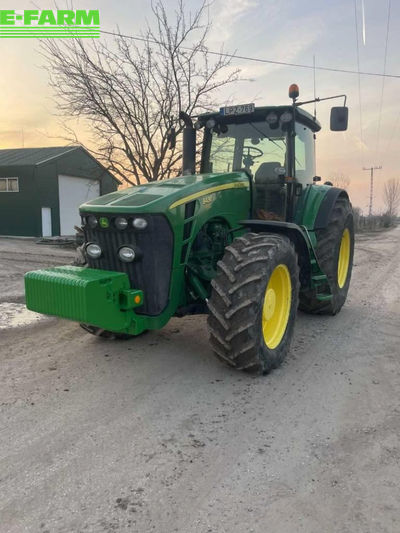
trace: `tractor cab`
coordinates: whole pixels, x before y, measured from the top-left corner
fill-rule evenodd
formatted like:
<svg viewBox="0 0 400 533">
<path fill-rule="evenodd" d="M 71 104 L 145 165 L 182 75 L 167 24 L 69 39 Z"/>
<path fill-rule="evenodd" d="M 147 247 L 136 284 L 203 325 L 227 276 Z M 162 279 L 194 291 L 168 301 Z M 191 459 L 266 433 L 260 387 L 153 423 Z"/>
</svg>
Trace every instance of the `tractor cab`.
<svg viewBox="0 0 400 533">
<path fill-rule="evenodd" d="M 253 104 L 241 106 L 232 106 L 220 109 L 220 113 L 201 115 L 195 125 L 196 130 L 204 128 L 201 173 L 228 173 L 234 171 L 244 170 L 252 180 L 253 200 L 253 216 L 260 219 L 285 220 L 289 219 L 288 199 L 294 187 L 298 197 L 303 187 L 312 183 L 315 175 L 314 135 L 321 127 L 317 120 L 308 113 L 300 109 L 295 109 L 295 117 L 292 106 L 266 107 L 255 108 Z"/>
<path fill-rule="evenodd" d="M 194 125 L 191 117 L 184 112 L 180 112 L 180 118 L 185 124 L 183 131 L 183 174 L 196 174 L 196 131 L 204 129 L 202 154 L 200 168 L 202 174 L 211 173 L 225 175 L 231 172 L 244 171 L 249 176 L 252 186 L 252 218 L 259 219 L 292 222 L 296 220 L 297 200 L 303 196 L 304 189 L 319 179 L 315 175 L 315 149 L 314 145 L 315 133 L 320 130 L 321 126 L 317 119 L 299 107 L 306 104 L 339 98 L 344 98 L 344 106 L 331 108 L 330 127 L 331 131 L 346 131 L 348 121 L 348 109 L 346 105 L 346 95 L 341 95 L 298 102 L 299 88 L 295 83 L 289 87 L 289 96 L 292 100 L 292 105 L 256 108 L 253 104 L 237 105 L 221 108 L 219 113 L 210 113 L 199 115 Z"/>
</svg>

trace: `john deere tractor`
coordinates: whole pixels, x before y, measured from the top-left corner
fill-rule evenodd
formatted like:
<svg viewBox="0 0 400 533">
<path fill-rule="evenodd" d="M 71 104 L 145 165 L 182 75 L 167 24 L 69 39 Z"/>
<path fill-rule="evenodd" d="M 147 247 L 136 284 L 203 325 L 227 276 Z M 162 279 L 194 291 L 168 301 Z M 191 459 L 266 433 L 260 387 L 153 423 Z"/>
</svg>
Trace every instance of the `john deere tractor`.
<svg viewBox="0 0 400 533">
<path fill-rule="evenodd" d="M 351 277 L 354 241 L 352 209 L 347 192 L 327 184 L 316 184 L 322 179 L 315 175 L 314 135 L 322 128 L 316 118 L 302 109 L 297 85 L 289 88 L 290 105 L 257 108 L 253 104 L 225 107 L 218 112 L 199 115 L 195 120 L 183 113 L 183 172 L 179 177 L 122 190 L 91 200 L 80 207 L 84 240 L 85 265 L 57 267 L 27 273 L 25 278 L 27 307 L 32 310 L 77 321 L 89 332 L 99 336 L 126 337 L 161 328 L 174 316 L 207 313 L 211 347 L 219 358 L 235 368 L 265 373 L 278 366 L 289 350 L 298 307 L 308 313 L 337 314 L 345 302 Z M 344 105 L 331 110 L 331 129 L 337 131 L 347 130 L 348 109 Z M 196 174 L 196 135 L 203 134 L 200 168 Z"/>
</svg>

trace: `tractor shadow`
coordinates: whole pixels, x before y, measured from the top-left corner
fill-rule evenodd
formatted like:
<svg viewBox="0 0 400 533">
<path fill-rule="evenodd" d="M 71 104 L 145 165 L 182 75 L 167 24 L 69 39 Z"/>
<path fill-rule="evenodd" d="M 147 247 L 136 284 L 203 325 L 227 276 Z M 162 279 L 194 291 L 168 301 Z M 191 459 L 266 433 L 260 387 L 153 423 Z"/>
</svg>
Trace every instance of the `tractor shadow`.
<svg viewBox="0 0 400 533">
<path fill-rule="evenodd" d="M 272 380 L 276 385 L 282 379 L 295 373 L 302 373 L 309 365 L 319 365 L 334 352 L 340 339 L 340 343 L 351 342 L 350 336 L 355 333 L 345 328 L 351 322 L 361 323 L 368 318 L 366 306 L 344 306 L 341 312 L 337 316 L 310 315 L 299 311 L 297 315 L 295 331 L 290 351 L 282 365 L 267 375 L 262 376 L 236 370 L 226 365 L 215 356 L 209 344 L 206 317 L 202 315 L 189 316 L 182 318 L 174 318 L 161 330 L 148 332 L 138 337 L 127 340 L 112 340 L 93 338 L 89 340 L 95 353 L 104 352 L 115 373 L 134 379 L 138 376 L 155 383 L 159 380 L 168 377 L 171 381 L 182 380 L 199 387 L 206 382 L 226 383 L 253 383 L 257 381 L 268 383 Z"/>
</svg>

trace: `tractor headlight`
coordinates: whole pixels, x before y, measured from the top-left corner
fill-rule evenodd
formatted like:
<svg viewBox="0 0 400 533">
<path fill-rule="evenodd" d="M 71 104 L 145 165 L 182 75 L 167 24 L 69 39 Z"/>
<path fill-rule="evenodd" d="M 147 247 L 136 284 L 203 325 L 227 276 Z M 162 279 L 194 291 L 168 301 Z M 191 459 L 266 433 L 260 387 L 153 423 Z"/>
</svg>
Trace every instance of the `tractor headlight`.
<svg viewBox="0 0 400 533">
<path fill-rule="evenodd" d="M 135 252 L 132 247 L 124 246 L 118 250 L 118 255 L 121 261 L 126 262 L 133 262 L 136 256 Z"/>
<path fill-rule="evenodd" d="M 273 124 L 277 123 L 278 119 L 278 117 L 276 113 L 274 112 L 270 112 L 266 117 L 266 119 L 265 119 L 268 124 Z"/>
<path fill-rule="evenodd" d="M 102 251 L 99 245 L 93 243 L 89 243 L 86 247 L 86 252 L 89 257 L 93 259 L 97 259 L 101 257 L 102 253 Z"/>
<path fill-rule="evenodd" d="M 88 216 L 86 220 L 87 220 L 88 225 L 93 229 L 97 227 L 98 223 L 97 217 L 93 215 L 89 215 L 91 216 Z"/>
<path fill-rule="evenodd" d="M 125 230 L 128 225 L 128 220 L 124 217 L 117 217 L 115 220 L 115 226 L 120 230 Z"/>
<path fill-rule="evenodd" d="M 132 223 L 133 227 L 137 229 L 141 230 L 146 228 L 148 224 L 146 220 L 143 218 L 135 218 Z"/>
<path fill-rule="evenodd" d="M 208 119 L 206 123 L 206 127 L 210 129 L 214 128 L 216 125 L 216 120 L 212 118 L 211 118 L 209 119 Z"/>
<path fill-rule="evenodd" d="M 282 123 L 287 123 L 291 121 L 293 117 L 292 112 L 291 114 L 288 110 L 281 115 L 281 119 Z"/>
</svg>

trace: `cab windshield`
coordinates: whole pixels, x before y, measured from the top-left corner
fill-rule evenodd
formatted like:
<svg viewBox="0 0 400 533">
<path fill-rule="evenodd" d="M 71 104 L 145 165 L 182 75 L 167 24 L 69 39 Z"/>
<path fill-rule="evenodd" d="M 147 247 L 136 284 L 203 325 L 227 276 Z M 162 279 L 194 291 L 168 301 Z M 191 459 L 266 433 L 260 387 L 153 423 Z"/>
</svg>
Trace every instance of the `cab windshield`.
<svg viewBox="0 0 400 533">
<path fill-rule="evenodd" d="M 283 171 L 274 170 L 284 168 L 287 172 L 287 133 L 280 128 L 271 128 L 266 121 L 260 121 L 241 124 L 228 124 L 226 133 L 206 132 L 203 172 L 225 173 L 238 170 L 245 169 L 254 177 L 259 173 L 268 169 L 268 173 L 273 172 L 276 176 Z"/>
</svg>

